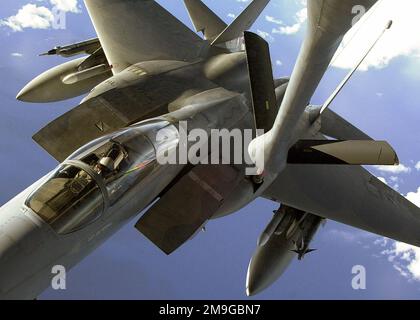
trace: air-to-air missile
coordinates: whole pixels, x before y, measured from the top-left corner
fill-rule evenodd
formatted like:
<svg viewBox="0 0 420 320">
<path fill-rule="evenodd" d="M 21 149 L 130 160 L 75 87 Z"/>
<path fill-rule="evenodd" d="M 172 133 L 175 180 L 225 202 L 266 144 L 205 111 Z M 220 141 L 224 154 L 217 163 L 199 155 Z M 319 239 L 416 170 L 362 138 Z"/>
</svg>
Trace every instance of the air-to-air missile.
<svg viewBox="0 0 420 320">
<path fill-rule="evenodd" d="M 274 216 L 259 238 L 256 251 L 251 259 L 248 270 L 246 288 L 248 296 L 254 295 L 264 290 L 276 281 L 285 271 L 297 254 L 300 261 L 307 253 L 314 251 L 309 249 L 309 245 L 320 225 L 323 220 L 323 218 L 292 208 L 283 205 L 278 210 L 274 212 Z"/>
<path fill-rule="evenodd" d="M 45 56 L 58 55 L 64 57 L 70 57 L 81 54 L 91 54 L 101 48 L 100 42 L 98 38 L 93 38 L 95 39 L 91 39 L 76 43 L 63 46 L 58 46 L 44 53 L 40 54 L 40 56 Z"/>
</svg>

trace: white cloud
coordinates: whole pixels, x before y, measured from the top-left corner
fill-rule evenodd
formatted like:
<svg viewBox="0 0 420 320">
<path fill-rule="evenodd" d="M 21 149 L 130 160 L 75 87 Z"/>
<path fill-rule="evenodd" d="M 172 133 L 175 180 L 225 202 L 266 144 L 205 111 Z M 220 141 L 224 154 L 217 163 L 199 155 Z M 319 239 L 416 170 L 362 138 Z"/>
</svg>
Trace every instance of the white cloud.
<svg viewBox="0 0 420 320">
<path fill-rule="evenodd" d="M 395 183 L 399 182 L 399 177 L 397 176 L 392 176 L 391 175 L 390 180 Z"/>
<path fill-rule="evenodd" d="M 403 260 L 408 262 L 407 266 L 406 267 L 407 269 L 413 277 L 415 279 L 420 281 L 420 248 L 412 246 L 409 245 L 401 242 L 397 242 L 395 245 L 395 251 L 396 255 L 400 257 Z"/>
<path fill-rule="evenodd" d="M 420 160 L 419 162 L 417 162 L 416 166 L 415 164 L 415 169 L 419 171 L 420 171 Z"/>
<path fill-rule="evenodd" d="M 228 13 L 227 17 L 232 18 L 232 19 L 236 18 L 236 15 L 232 13 Z"/>
<path fill-rule="evenodd" d="M 385 238 L 380 238 L 374 241 L 374 244 L 377 245 L 384 247 L 386 247 L 388 245 L 389 239 L 384 237 Z"/>
<path fill-rule="evenodd" d="M 78 6 L 78 0 L 50 0 L 51 5 L 59 10 L 66 12 L 80 13 L 80 10 Z"/>
<path fill-rule="evenodd" d="M 406 173 L 410 173 L 411 172 L 411 168 L 404 165 L 405 164 L 401 164 L 397 166 L 375 166 L 375 170 L 376 169 L 382 172 L 396 174 Z"/>
<path fill-rule="evenodd" d="M 352 69 L 371 44 L 375 41 L 389 20 L 393 20 L 393 25 L 391 29 L 387 31 L 380 41 L 358 69 L 361 71 L 366 71 L 370 68 L 384 68 L 393 60 L 398 57 L 405 57 L 420 58 L 420 37 L 416 36 L 415 30 L 420 30 L 420 19 L 418 19 L 418 12 L 420 12 L 420 0 L 399 0 L 397 5 L 394 0 L 382 0 L 365 15 L 348 33 L 345 37 L 341 46 L 333 60 L 332 66 L 339 68 L 348 69 Z M 280 20 L 270 16 L 266 16 L 266 20 L 273 23 L 279 24 L 278 28 L 273 29 L 272 34 L 278 34 L 293 35 L 300 31 L 307 17 L 306 1 L 301 0 L 301 4 L 306 7 L 302 9 L 295 15 L 296 23 L 289 26 L 282 24 Z"/>
<path fill-rule="evenodd" d="M 393 265 L 394 269 L 398 271 L 402 276 L 410 280 L 415 280 L 420 281 L 420 248 L 406 244 L 402 242 L 398 242 L 394 241 L 389 248 L 382 251 L 381 254 L 387 257 L 387 260 Z M 384 238 L 384 242 L 378 240 L 374 243 L 385 248 L 388 244 L 389 240 Z"/>
<path fill-rule="evenodd" d="M 19 57 L 17 58 L 23 57 L 23 54 L 21 53 L 16 53 L 18 52 L 14 53 L 11 53 L 11 56 L 14 57 Z"/>
<path fill-rule="evenodd" d="M 407 199 L 419 207 L 420 207 L 420 186 L 417 190 L 417 192 L 409 192 L 406 197 Z"/>
<path fill-rule="evenodd" d="M 334 61 L 332 65 L 339 68 L 349 69 L 353 67 L 370 45 L 374 42 L 389 20 L 393 19 L 393 25 L 391 29 L 387 31 L 381 40 L 367 58 L 364 63 L 360 68 L 361 71 L 365 71 L 372 67 L 377 68 L 381 68 L 385 67 L 394 59 L 401 56 L 420 57 L 420 39 L 415 32 L 420 29 L 420 20 L 417 15 L 420 11 L 420 1 L 416 0 L 399 0 L 398 4 L 393 0 L 382 0 L 377 6 L 371 9 L 350 32 L 344 38 L 343 45 L 346 45 L 345 50 L 338 50 L 339 56 Z"/>
<path fill-rule="evenodd" d="M 396 270 L 404 277 L 410 280 L 415 280 L 420 281 L 420 248 L 402 242 L 394 241 L 390 240 L 386 238 L 379 238 L 373 244 L 386 248 L 380 253 L 387 257 L 388 261 L 392 263 L 395 270 Z M 419 207 L 420 207 L 420 186 L 416 192 L 411 192 L 406 195 L 407 199 Z"/>
<path fill-rule="evenodd" d="M 26 28 L 41 29 L 45 29 L 50 28 L 54 18 L 52 12 L 47 8 L 43 6 L 39 6 L 32 4 L 26 4 L 21 8 L 15 16 L 12 16 L 4 20 L 0 20 L 0 25 L 4 25 L 9 27 L 14 31 L 22 31 Z"/>
<path fill-rule="evenodd" d="M 334 239 L 340 238 L 345 241 L 348 242 L 352 242 L 361 244 L 363 240 L 367 239 L 371 239 L 376 236 L 375 235 L 371 233 L 366 232 L 362 230 L 347 231 L 345 230 L 336 229 L 332 229 L 328 232 L 330 233 L 326 236 L 330 236 Z"/>
<path fill-rule="evenodd" d="M 275 62 L 276 66 L 282 66 L 283 64 L 281 60 L 276 60 Z"/>
<path fill-rule="evenodd" d="M 358 238 L 356 234 L 347 231 L 335 229 L 332 229 L 330 232 L 331 235 L 335 238 L 339 237 L 340 238 L 347 242 L 353 242 L 357 240 Z"/>
<path fill-rule="evenodd" d="M 283 25 L 283 22 L 279 19 L 266 15 L 268 16 L 265 16 L 266 21 L 276 24 L 281 25 Z"/>
<path fill-rule="evenodd" d="M 300 31 L 307 19 L 307 8 L 305 7 L 298 11 L 295 16 L 296 23 L 292 25 L 289 26 L 281 25 L 277 28 L 273 28 L 272 33 L 274 34 L 293 35 Z M 272 22 L 278 24 L 282 24 L 280 20 L 274 19 L 273 17 L 267 16 L 266 19 L 267 21 Z"/>
<path fill-rule="evenodd" d="M 51 9 L 44 6 L 38 6 L 35 4 L 28 4 L 24 5 L 21 9 L 19 9 L 17 14 L 9 17 L 0 21 L 0 25 L 6 26 L 10 28 L 15 32 L 22 31 L 27 28 L 38 29 L 47 29 L 52 27 L 54 20 L 54 9 L 60 10 L 62 12 L 68 12 L 77 13 L 81 12 L 78 6 L 78 0 L 49 0 L 52 7 Z"/>
<path fill-rule="evenodd" d="M 270 34 L 270 33 L 260 30 L 257 30 L 257 32 L 259 35 L 260 36 L 266 40 L 273 43 L 274 39 Z"/>
</svg>

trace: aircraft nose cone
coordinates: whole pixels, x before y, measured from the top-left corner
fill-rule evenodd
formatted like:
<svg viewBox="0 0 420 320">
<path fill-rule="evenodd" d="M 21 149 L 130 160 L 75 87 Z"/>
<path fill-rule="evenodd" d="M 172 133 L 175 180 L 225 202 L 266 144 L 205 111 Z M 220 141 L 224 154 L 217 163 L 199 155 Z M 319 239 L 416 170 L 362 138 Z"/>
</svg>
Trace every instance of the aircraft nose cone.
<svg viewBox="0 0 420 320">
<path fill-rule="evenodd" d="M 256 295 L 264 290 L 264 287 L 262 286 L 260 281 L 256 280 L 253 274 L 248 271 L 246 289 L 246 295 L 249 297 L 255 296 Z"/>
<path fill-rule="evenodd" d="M 17 94 L 16 99 L 20 101 L 27 102 L 37 102 L 39 97 L 39 94 L 36 93 L 35 87 L 31 82 L 28 84 Z"/>
<path fill-rule="evenodd" d="M 18 209 L 9 211 L 2 208 L 0 210 L 0 300 L 5 299 L 23 299 L 32 298 L 30 290 L 26 292 L 20 291 L 19 286 L 26 279 L 30 279 L 34 272 L 42 261 L 37 261 L 34 255 L 38 250 L 43 240 L 42 233 L 39 232 L 40 229 Z"/>
<path fill-rule="evenodd" d="M 264 270 L 261 259 L 256 255 L 251 260 L 248 268 L 246 284 L 246 295 L 249 297 L 254 296 L 260 293 L 270 285 L 270 281 L 268 280 L 268 276 L 269 270 Z"/>
<path fill-rule="evenodd" d="M 274 235 L 269 238 L 269 240 L 263 245 L 258 246 L 249 264 L 246 285 L 246 294 L 249 296 L 257 295 L 272 285 L 284 273 L 291 262 L 296 255 L 292 250 L 293 248 L 293 239 L 287 239 L 282 235 L 278 236 Z"/>
</svg>

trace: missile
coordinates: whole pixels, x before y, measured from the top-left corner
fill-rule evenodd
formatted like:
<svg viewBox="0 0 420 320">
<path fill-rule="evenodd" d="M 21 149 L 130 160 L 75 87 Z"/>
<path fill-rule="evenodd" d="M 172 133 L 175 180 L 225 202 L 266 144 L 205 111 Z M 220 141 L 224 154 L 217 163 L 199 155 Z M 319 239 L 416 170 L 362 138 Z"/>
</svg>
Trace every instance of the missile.
<svg viewBox="0 0 420 320">
<path fill-rule="evenodd" d="M 112 72 L 103 66 L 99 66 L 88 69 L 84 72 L 79 70 L 79 66 L 86 60 L 86 56 L 65 63 L 48 70 L 29 82 L 18 94 L 16 99 L 21 101 L 37 103 L 55 102 L 72 98 L 79 96 L 88 92 L 97 85 L 112 76 Z M 66 78 L 67 82 L 64 81 Z"/>
<path fill-rule="evenodd" d="M 40 56 L 45 56 L 58 55 L 64 57 L 70 57 L 81 54 L 91 54 L 97 50 L 101 47 L 101 45 L 98 38 L 95 38 L 81 42 L 63 46 L 58 46 L 44 53 L 40 54 Z"/>
<path fill-rule="evenodd" d="M 264 290 L 274 283 L 286 270 L 294 258 L 298 255 L 302 257 L 309 252 L 309 245 L 323 219 L 290 207 L 282 206 L 275 214 L 273 218 L 258 240 L 258 246 L 249 264 L 246 282 L 246 295 L 251 296 L 256 295 Z"/>
</svg>

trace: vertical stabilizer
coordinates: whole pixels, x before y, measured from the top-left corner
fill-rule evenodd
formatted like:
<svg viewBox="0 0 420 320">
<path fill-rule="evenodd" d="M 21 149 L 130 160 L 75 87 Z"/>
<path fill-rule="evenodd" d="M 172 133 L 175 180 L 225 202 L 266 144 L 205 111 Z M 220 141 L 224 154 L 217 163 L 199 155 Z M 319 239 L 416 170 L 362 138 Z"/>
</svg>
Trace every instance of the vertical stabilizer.
<svg viewBox="0 0 420 320">
<path fill-rule="evenodd" d="M 220 44 L 237 38 L 241 36 L 243 32 L 248 30 L 254 23 L 268 4 L 270 0 L 254 0 L 227 28 L 213 41 L 212 45 Z"/>
<path fill-rule="evenodd" d="M 187 9 L 191 20 L 197 32 L 202 32 L 206 40 L 212 41 L 227 28 L 227 24 L 211 10 L 200 0 L 184 0 L 185 5 Z"/>
<path fill-rule="evenodd" d="M 269 47 L 268 43 L 258 35 L 250 32 L 245 32 L 244 36 L 245 41 L 248 67 L 253 106 L 254 110 L 256 126 L 257 129 L 262 129 L 266 132 L 271 129 L 277 113 L 275 89 Z"/>
</svg>

